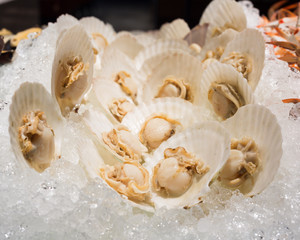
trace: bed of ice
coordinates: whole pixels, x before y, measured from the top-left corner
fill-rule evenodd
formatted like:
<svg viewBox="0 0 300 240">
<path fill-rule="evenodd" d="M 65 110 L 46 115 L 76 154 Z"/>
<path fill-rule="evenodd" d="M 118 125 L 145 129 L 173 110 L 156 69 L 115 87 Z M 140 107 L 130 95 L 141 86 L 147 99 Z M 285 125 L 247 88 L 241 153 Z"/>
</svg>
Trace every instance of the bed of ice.
<svg viewBox="0 0 300 240">
<path fill-rule="evenodd" d="M 289 69 L 286 63 L 275 58 L 271 46 L 267 46 L 265 66 L 262 77 L 255 94 L 258 100 L 272 111 L 277 117 L 282 129 L 283 141 L 283 154 L 279 170 L 272 184 L 262 193 L 252 198 L 246 198 L 237 192 L 233 194 L 225 189 L 214 187 L 201 206 L 196 206 L 188 210 L 179 209 L 171 210 L 161 209 L 154 214 L 146 214 L 123 199 L 99 179 L 94 180 L 88 179 L 79 163 L 79 150 L 77 140 L 88 145 L 91 141 L 85 136 L 79 136 L 82 125 L 74 114 L 65 128 L 62 159 L 56 162 L 41 175 L 29 169 L 20 169 L 11 150 L 8 129 L 9 108 L 12 96 L 21 83 L 26 81 L 42 83 L 50 92 L 51 66 L 54 55 L 54 49 L 57 36 L 55 24 L 50 23 L 40 37 L 34 40 L 22 41 L 18 47 L 16 56 L 13 63 L 0 67 L 0 220 L 0 239 L 139 239 L 300 239 L 300 117 L 296 121 L 297 116 L 289 117 L 289 111 L 297 105 L 281 103 L 283 98 L 300 98 L 300 73 Z M 258 11 L 252 7 L 250 2 L 243 2 L 250 26 L 254 27 L 259 22 Z M 91 157 L 87 153 L 80 157 Z"/>
</svg>

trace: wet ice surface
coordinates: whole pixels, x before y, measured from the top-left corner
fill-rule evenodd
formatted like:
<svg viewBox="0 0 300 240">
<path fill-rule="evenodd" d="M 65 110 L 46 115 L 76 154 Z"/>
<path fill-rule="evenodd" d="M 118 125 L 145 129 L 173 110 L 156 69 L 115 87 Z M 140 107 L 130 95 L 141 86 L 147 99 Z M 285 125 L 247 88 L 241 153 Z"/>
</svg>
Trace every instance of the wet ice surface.
<svg viewBox="0 0 300 240">
<path fill-rule="evenodd" d="M 285 104 L 280 101 L 285 98 L 300 98 L 300 74 L 289 69 L 286 63 L 278 60 L 274 57 L 271 45 L 266 48 L 266 60 L 262 78 L 255 93 L 257 100 L 269 108 L 277 117 L 282 130 L 283 140 L 283 154 L 280 167 L 271 185 L 261 194 L 252 198 L 245 198 L 237 192 L 232 195 L 230 191 L 214 186 L 210 194 L 203 199 L 203 203 L 188 210 L 169 210 L 161 209 L 154 214 L 147 214 L 133 207 L 105 185 L 101 179 L 92 180 L 87 178 L 83 169 L 78 162 L 80 149 L 77 142 L 89 144 L 89 137 L 81 134 L 84 129 L 78 117 L 72 115 L 64 133 L 63 150 L 61 160 L 56 162 L 41 175 L 30 169 L 20 169 L 11 150 L 8 131 L 8 123 L 9 107 L 13 93 L 22 82 L 29 81 L 40 82 L 51 92 L 51 64 L 54 57 L 54 48 L 57 35 L 54 24 L 50 24 L 40 37 L 34 40 L 23 41 L 18 48 L 18 54 L 13 63 L 0 68 L 0 193 L 0 239 L 156 239 L 294 239 L 300 239 L 300 165 L 299 161 L 300 153 L 300 119 L 296 120 L 288 116 L 294 104 Z"/>
</svg>

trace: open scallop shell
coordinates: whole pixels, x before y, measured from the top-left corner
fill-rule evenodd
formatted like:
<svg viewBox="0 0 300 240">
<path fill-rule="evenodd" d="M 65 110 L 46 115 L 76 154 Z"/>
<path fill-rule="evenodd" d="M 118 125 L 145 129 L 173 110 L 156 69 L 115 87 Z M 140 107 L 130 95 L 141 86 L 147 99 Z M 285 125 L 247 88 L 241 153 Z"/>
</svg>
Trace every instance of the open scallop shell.
<svg viewBox="0 0 300 240">
<path fill-rule="evenodd" d="M 243 30 L 247 27 L 247 21 L 242 6 L 234 0 L 213 0 L 207 7 L 204 11 L 200 20 L 200 24 L 209 23 L 209 27 L 206 40 L 217 36 L 227 29 L 230 28 L 235 30 L 239 32 Z"/>
<path fill-rule="evenodd" d="M 179 94 L 181 98 L 185 99 L 193 103 L 197 104 L 199 100 L 199 91 L 201 79 L 201 65 L 200 61 L 196 58 L 188 54 L 184 53 L 177 53 L 164 58 L 157 67 L 153 68 L 152 73 L 148 77 L 147 81 L 144 83 L 143 88 L 142 100 L 146 102 L 150 101 L 157 97 L 159 98 L 165 96 L 175 96 Z M 167 80 L 168 81 L 175 82 L 167 84 Z M 171 85 L 171 90 L 169 89 Z M 179 88 L 176 84 L 178 84 Z"/>
<path fill-rule="evenodd" d="M 245 105 L 248 104 L 254 103 L 254 98 L 253 93 L 250 87 L 247 83 L 246 79 L 231 66 L 227 64 L 224 64 L 217 62 L 208 66 L 208 67 L 203 73 L 201 83 L 201 91 L 198 93 L 201 97 L 200 102 L 206 107 L 211 110 L 212 116 L 216 119 L 222 119 L 215 112 L 214 108 L 210 101 L 208 100 L 208 96 L 212 83 L 223 83 L 230 84 L 238 94 L 242 98 Z"/>
<path fill-rule="evenodd" d="M 182 19 L 176 19 L 170 23 L 166 23 L 160 27 L 160 34 L 161 38 L 166 39 L 184 39 L 184 38 L 190 31 L 190 29 L 187 23 Z"/>
<path fill-rule="evenodd" d="M 231 54 L 235 53 L 240 54 L 247 59 L 250 65 L 249 73 L 247 75 L 248 84 L 250 85 L 253 91 L 254 91 L 260 79 L 264 65 L 265 53 L 265 43 L 264 39 L 262 35 L 258 30 L 252 29 L 247 29 L 236 35 L 236 36 L 233 40 L 229 42 L 225 49 L 220 61 L 228 63 L 226 60 Z"/>
<path fill-rule="evenodd" d="M 191 126 L 196 122 L 206 121 L 207 117 L 200 109 L 189 102 L 178 98 L 163 98 L 159 99 L 155 99 L 147 104 L 143 103 L 127 114 L 120 123 L 125 126 L 134 134 L 138 134 L 141 142 L 142 142 L 147 146 L 150 151 L 154 149 L 163 141 L 167 139 L 177 132 Z"/>
<path fill-rule="evenodd" d="M 257 173 L 253 177 L 248 179 L 248 182 L 241 185 L 238 189 L 247 196 L 253 196 L 263 191 L 272 181 L 279 167 L 282 154 L 282 136 L 280 127 L 275 116 L 266 107 L 255 104 L 251 104 L 240 108 L 233 117 L 223 122 L 224 126 L 231 134 L 231 138 L 235 138 L 240 139 L 244 137 L 251 138 L 256 143 L 258 150 L 258 155 L 260 159 Z"/>
<path fill-rule="evenodd" d="M 56 26 L 58 33 L 60 33 L 70 28 L 79 23 L 78 19 L 74 17 L 73 16 L 68 14 L 65 14 L 58 17 L 56 22 Z"/>
<path fill-rule="evenodd" d="M 109 48 L 113 49 L 117 49 L 125 54 L 132 59 L 134 59 L 140 51 L 144 49 L 144 47 L 133 34 L 123 31 L 125 32 L 119 32 L 114 40 L 109 46 Z"/>
<path fill-rule="evenodd" d="M 198 57 L 201 61 L 205 61 L 208 58 L 212 57 L 218 60 L 220 59 L 221 55 L 220 56 L 216 55 L 217 49 L 222 51 L 223 50 L 224 51 L 227 44 L 235 37 L 237 33 L 235 30 L 231 29 L 227 29 L 217 37 L 213 38 L 208 42 L 205 44 L 200 53 Z"/>
<path fill-rule="evenodd" d="M 138 87 L 141 77 L 136 69 L 134 61 L 122 52 L 116 49 L 107 48 L 104 53 L 102 60 L 102 64 L 100 76 L 99 78 L 95 79 L 94 84 L 97 85 L 99 81 L 109 81 L 118 83 L 123 92 L 130 97 L 131 97 L 134 102 L 138 93 Z"/>
<path fill-rule="evenodd" d="M 10 142 L 18 164 L 23 167 L 27 167 L 29 166 L 40 172 L 44 171 L 49 166 L 51 162 L 59 158 L 61 149 L 61 144 L 63 133 L 63 121 L 58 107 L 51 96 L 41 84 L 35 83 L 30 83 L 26 82 L 20 86 L 20 87 L 14 94 L 10 108 L 9 125 Z M 34 157 L 40 162 L 37 162 L 26 160 L 22 152 L 19 140 L 19 132 L 22 125 L 24 116 L 30 112 L 35 112 L 38 111 L 44 112 L 44 116 L 46 119 L 46 125 L 43 125 L 43 130 L 36 129 L 43 132 L 41 134 L 34 133 L 37 135 L 35 143 L 31 142 L 36 148 L 37 155 L 36 153 Z M 54 137 L 54 147 L 52 140 L 43 136 L 45 130 L 50 129 Z M 46 142 L 46 144 L 41 144 L 41 142 Z"/>
<path fill-rule="evenodd" d="M 94 101 L 95 105 L 99 105 L 100 104 L 105 111 L 109 119 L 116 124 L 122 121 L 122 119 L 135 105 L 131 98 L 124 93 L 118 84 L 112 81 L 103 81 L 94 81 L 97 83 L 93 85 L 93 88 L 89 96 L 89 100 Z M 116 104 L 121 103 L 118 105 Z"/>
<path fill-rule="evenodd" d="M 147 152 L 147 148 L 141 144 L 136 134 L 134 134 L 124 126 L 121 125 L 115 126 L 108 120 L 104 114 L 103 114 L 97 109 L 91 107 L 83 113 L 83 119 L 91 131 L 97 138 L 98 143 L 102 145 L 106 149 L 100 152 L 103 154 L 110 155 L 110 157 L 106 157 L 106 162 L 108 163 L 109 158 L 114 158 L 109 162 L 113 162 L 114 159 L 120 162 L 127 160 L 131 160 L 142 161 L 142 155 Z"/>
<path fill-rule="evenodd" d="M 164 158 L 164 151 L 168 148 L 175 149 L 178 147 L 183 147 L 188 153 L 193 155 L 200 160 L 199 165 L 203 164 L 203 167 L 207 169 L 201 177 L 193 177 L 191 185 L 182 195 L 169 197 L 165 194 L 155 191 L 152 187 L 152 200 L 154 203 L 156 208 L 164 207 L 169 208 L 182 207 L 187 208 L 197 204 L 209 189 L 209 183 L 224 164 L 229 156 L 230 146 L 230 135 L 221 124 L 214 122 L 206 122 L 199 125 L 195 128 L 190 128 L 177 134 L 173 137 L 161 144 L 158 149 L 156 149 L 152 156 L 146 159 L 146 168 L 153 172 L 154 167 Z"/>
<path fill-rule="evenodd" d="M 151 58 L 160 54 L 160 53 L 167 52 L 170 50 L 179 50 L 185 52 L 190 52 L 188 45 L 185 41 L 177 39 L 161 39 L 159 40 L 158 40 L 154 43 L 148 46 L 141 51 L 139 53 L 136 57 L 135 59 L 137 70 L 138 68 L 139 70 L 146 60 Z"/>
<path fill-rule="evenodd" d="M 69 111 L 73 109 L 75 105 L 80 104 L 85 94 L 90 88 L 92 82 L 93 68 L 93 56 L 92 45 L 86 32 L 81 25 L 75 25 L 63 33 L 57 46 L 52 68 L 52 76 L 51 91 L 59 105 L 63 116 L 67 115 Z"/>
<path fill-rule="evenodd" d="M 110 24 L 106 24 L 97 18 L 93 17 L 85 17 L 79 20 L 80 24 L 82 24 L 87 32 L 91 35 L 96 34 L 101 34 L 101 36 L 105 39 L 103 39 L 107 44 L 105 45 L 108 45 L 115 39 L 116 35 L 116 34 L 113 28 Z"/>
</svg>

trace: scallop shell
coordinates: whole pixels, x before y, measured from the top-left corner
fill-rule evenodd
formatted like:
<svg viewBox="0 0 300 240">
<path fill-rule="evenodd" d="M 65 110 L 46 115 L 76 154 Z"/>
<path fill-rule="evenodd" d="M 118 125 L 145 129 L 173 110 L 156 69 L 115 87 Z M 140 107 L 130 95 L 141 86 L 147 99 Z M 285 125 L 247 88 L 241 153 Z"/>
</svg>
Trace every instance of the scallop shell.
<svg viewBox="0 0 300 240">
<path fill-rule="evenodd" d="M 210 38 L 215 36 L 229 28 L 233 29 L 239 32 L 243 30 L 247 27 L 247 21 L 242 6 L 234 0 L 215 0 L 210 3 L 204 11 L 200 20 L 200 25 L 206 23 L 210 24 L 208 31 L 206 40 L 210 39 Z"/>
<path fill-rule="evenodd" d="M 51 161 L 58 159 L 60 157 L 62 136 L 63 136 L 63 121 L 58 107 L 51 96 L 41 84 L 35 83 L 23 83 L 15 93 L 12 99 L 12 103 L 10 107 L 9 124 L 9 130 L 11 146 L 14 153 L 16 157 L 17 163 L 24 168 L 29 166 L 35 169 L 36 171 L 41 172 L 45 169 L 44 166 L 36 164 L 31 165 L 24 157 L 22 153 L 19 141 L 19 129 L 21 126 L 24 115 L 30 112 L 39 110 L 43 112 L 46 118 L 47 124 L 53 131 L 54 135 L 54 155 L 52 159 L 47 159 L 47 165 L 51 163 Z M 47 150 L 47 147 L 44 148 Z"/>
<path fill-rule="evenodd" d="M 90 34 L 96 33 L 100 33 L 105 39 L 108 44 L 109 44 L 115 39 L 116 35 L 116 34 L 113 28 L 110 24 L 105 24 L 104 22 L 97 18 L 93 17 L 83 17 L 85 18 L 81 18 L 79 22 L 83 25 L 86 31 Z"/>
<path fill-rule="evenodd" d="M 244 189 L 242 185 L 239 189 L 247 196 L 253 196 L 263 191 L 272 181 L 277 172 L 282 154 L 282 138 L 281 129 L 275 116 L 270 110 L 263 106 L 255 104 L 251 104 L 240 108 L 233 117 L 223 122 L 226 129 L 231 133 L 231 137 L 239 139 L 243 137 L 248 137 L 254 140 L 258 148 L 258 153 L 261 159 L 259 171 L 254 181 L 252 189 Z"/>
<path fill-rule="evenodd" d="M 121 121 L 118 118 L 118 116 L 114 115 L 112 111 L 110 106 L 112 105 L 115 100 L 119 100 L 123 99 L 125 100 L 133 106 L 135 106 L 131 98 L 128 96 L 123 92 L 118 84 L 112 81 L 94 81 L 97 83 L 95 83 L 91 92 L 89 96 L 89 100 L 93 102 L 97 106 L 100 104 L 105 111 L 105 113 L 110 120 L 114 123 L 116 124 Z"/>
<path fill-rule="evenodd" d="M 142 103 L 131 112 L 126 115 L 122 120 L 121 124 L 127 127 L 134 134 L 138 134 L 147 118 L 148 118 L 154 114 L 161 114 L 165 115 L 171 119 L 172 119 L 181 123 L 183 129 L 191 126 L 197 121 L 202 121 L 206 120 L 205 116 L 201 116 L 201 111 L 195 106 L 189 102 L 178 98 L 169 98 L 164 98 L 156 99 L 146 104 Z"/>
<path fill-rule="evenodd" d="M 57 18 L 56 25 L 58 33 L 60 33 L 70 28 L 79 23 L 78 19 L 68 14 L 63 14 L 65 15 L 62 15 Z"/>
<path fill-rule="evenodd" d="M 204 61 L 207 56 L 206 56 L 208 51 L 216 51 L 216 48 L 221 48 L 225 49 L 226 45 L 235 37 L 237 33 L 235 30 L 231 29 L 228 29 L 223 32 L 223 33 L 207 42 L 202 49 L 198 57 L 201 61 Z"/>
<path fill-rule="evenodd" d="M 265 53 L 265 43 L 264 39 L 262 35 L 258 30 L 252 29 L 246 29 L 238 34 L 232 41 L 228 43 L 220 60 L 221 62 L 233 52 L 240 53 L 250 59 L 252 65 L 252 69 L 247 78 L 248 82 L 252 89 L 254 91 L 260 79 L 264 65 Z"/>
<path fill-rule="evenodd" d="M 193 103 L 197 104 L 199 101 L 199 96 L 198 92 L 200 91 L 201 73 L 202 73 L 200 61 L 196 58 L 188 54 L 184 53 L 177 53 L 163 59 L 157 67 L 153 69 L 147 80 L 144 84 L 143 89 L 142 100 L 146 102 L 150 101 L 156 97 L 160 88 L 164 85 L 164 80 L 169 79 L 179 81 L 183 81 L 186 86 L 188 97 L 187 95 L 187 99 Z"/>
<path fill-rule="evenodd" d="M 113 49 L 117 49 L 125 54 L 132 59 L 134 59 L 140 51 L 144 49 L 144 47 L 133 34 L 123 31 L 125 32 L 119 32 L 116 37 L 114 41 L 109 45 L 109 48 Z"/>
<path fill-rule="evenodd" d="M 169 50 L 161 52 L 146 59 L 145 60 L 142 65 L 139 71 L 141 75 L 141 82 L 144 83 L 147 79 L 148 76 L 150 76 L 155 68 L 159 68 L 160 64 L 167 58 L 170 58 L 178 54 L 182 54 L 182 50 L 178 49 L 169 49 Z"/>
<path fill-rule="evenodd" d="M 183 39 L 190 31 L 190 29 L 187 23 L 182 19 L 176 19 L 170 23 L 166 23 L 160 27 L 160 34 L 161 38 L 166 39 Z"/>
<path fill-rule="evenodd" d="M 188 45 L 185 41 L 177 39 L 162 39 L 158 40 L 154 43 L 148 46 L 141 51 L 139 53 L 136 57 L 135 60 L 137 69 L 140 69 L 146 60 L 158 55 L 162 53 L 168 52 L 170 50 L 177 50 L 185 52 L 190 52 L 189 46 Z"/>
<path fill-rule="evenodd" d="M 128 75 L 131 81 L 129 87 L 125 84 L 122 86 L 120 82 L 120 86 L 124 92 L 134 100 L 135 100 L 137 94 L 139 82 L 142 77 L 138 72 L 135 67 L 135 62 L 122 52 L 116 49 L 107 48 L 104 53 L 102 60 L 102 64 L 100 76 L 98 79 L 95 79 L 94 84 L 97 85 L 99 81 L 109 81 L 114 82 L 119 73 L 123 73 Z M 128 87 L 128 89 L 125 88 Z"/>
<path fill-rule="evenodd" d="M 97 109 L 91 107 L 83 113 L 83 119 L 90 130 L 97 138 L 97 142 L 104 148 L 100 152 L 107 155 L 105 161 L 106 163 L 115 161 L 122 162 L 126 160 L 135 160 L 139 161 L 142 159 L 142 155 L 148 151 L 139 141 L 138 137 L 130 132 L 127 128 L 121 125 L 115 126 L 108 120 L 104 114 L 103 114 Z M 110 147 L 108 143 L 105 141 L 104 136 L 106 136 L 106 140 L 109 140 L 108 133 L 113 134 L 117 134 L 118 144 L 114 142 L 111 142 L 114 148 L 115 146 L 120 148 L 114 149 Z"/>
<path fill-rule="evenodd" d="M 85 94 L 90 88 L 92 82 L 93 68 L 93 56 L 92 45 L 86 32 L 81 25 L 76 25 L 61 34 L 63 34 L 58 43 L 52 67 L 52 79 L 51 88 L 52 96 L 54 96 L 59 105 L 63 115 L 67 115 L 68 113 L 75 105 L 80 104 Z M 67 66 L 69 70 L 65 70 Z M 67 78 L 68 82 L 65 82 Z"/>
<path fill-rule="evenodd" d="M 212 105 L 208 99 L 208 94 L 210 87 L 213 82 L 222 83 L 227 83 L 234 87 L 241 96 L 243 97 L 245 104 L 251 104 L 255 102 L 253 93 L 251 89 L 247 83 L 246 79 L 231 66 L 227 64 L 223 64 L 218 62 L 215 62 L 208 67 L 203 73 L 201 83 L 201 90 L 199 94 L 201 97 L 200 101 L 206 108 L 210 109 L 212 114 L 213 118 L 221 120 L 219 116 L 215 113 Z"/>
<path fill-rule="evenodd" d="M 164 153 L 165 149 L 170 148 L 174 149 L 178 147 L 182 147 L 189 153 L 195 155 L 196 158 L 201 160 L 205 167 L 209 167 L 209 171 L 204 174 L 200 179 L 194 178 L 192 183 L 186 192 L 179 196 L 175 197 L 167 197 L 156 192 L 157 191 L 152 191 L 152 200 L 154 203 L 156 208 L 164 207 L 169 208 L 182 207 L 187 208 L 197 204 L 209 189 L 209 184 L 215 175 L 224 164 L 229 156 L 230 146 L 230 135 L 221 124 L 214 122 L 206 122 L 199 125 L 195 128 L 190 128 L 175 135 L 171 138 L 160 145 L 155 151 L 152 156 L 146 159 L 146 167 L 151 173 L 156 164 L 164 158 Z"/>
</svg>

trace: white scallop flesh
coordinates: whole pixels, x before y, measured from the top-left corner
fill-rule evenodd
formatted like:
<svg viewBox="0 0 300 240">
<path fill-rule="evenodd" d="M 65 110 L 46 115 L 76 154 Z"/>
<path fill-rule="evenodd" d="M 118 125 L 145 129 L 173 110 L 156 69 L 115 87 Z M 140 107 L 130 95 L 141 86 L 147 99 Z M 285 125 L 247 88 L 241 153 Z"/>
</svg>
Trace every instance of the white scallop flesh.
<svg viewBox="0 0 300 240">
<path fill-rule="evenodd" d="M 240 189 L 242 193 L 249 191 L 248 187 L 252 188 L 255 177 L 259 172 L 260 162 L 259 154 L 258 149 L 256 143 L 251 139 L 245 137 L 239 140 L 232 139 L 230 156 L 220 173 L 219 177 L 222 184 L 229 188 L 237 188 L 243 184 L 244 186 Z"/>
<path fill-rule="evenodd" d="M 132 110 L 135 106 L 133 103 L 124 98 L 119 98 L 121 99 L 114 99 L 111 104 L 109 104 L 108 108 L 112 115 L 120 122 L 121 122 L 125 115 Z"/>
<path fill-rule="evenodd" d="M 171 137 L 175 132 L 176 127 L 179 123 L 179 122 L 166 118 L 168 117 L 160 116 L 155 116 L 151 117 L 145 122 L 143 127 L 139 135 L 141 142 L 145 144 L 150 150 L 157 148 L 161 143 Z"/>
<path fill-rule="evenodd" d="M 23 116 L 22 124 L 19 129 L 19 141 L 22 153 L 25 158 L 33 168 L 40 172 L 49 167 L 50 163 L 54 158 L 55 150 L 54 133 L 50 126 L 47 125 L 46 117 L 43 112 L 39 111 L 31 111 Z"/>
<path fill-rule="evenodd" d="M 138 202 L 143 202 L 148 200 L 149 196 L 149 191 L 150 187 L 149 182 L 149 174 L 147 170 L 137 162 L 125 162 L 122 164 L 117 164 L 113 166 L 108 166 L 100 169 L 100 176 L 116 191 L 120 194 L 126 196 L 130 200 Z"/>
</svg>

